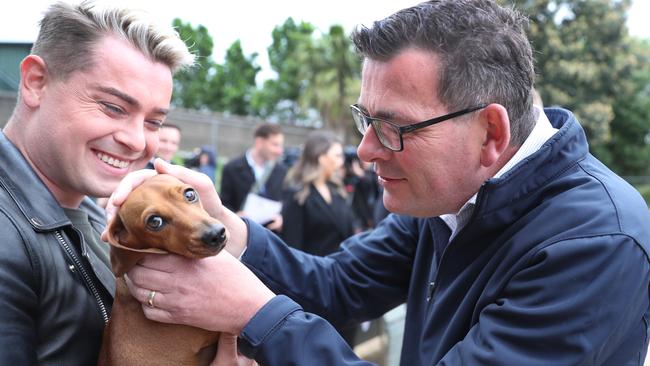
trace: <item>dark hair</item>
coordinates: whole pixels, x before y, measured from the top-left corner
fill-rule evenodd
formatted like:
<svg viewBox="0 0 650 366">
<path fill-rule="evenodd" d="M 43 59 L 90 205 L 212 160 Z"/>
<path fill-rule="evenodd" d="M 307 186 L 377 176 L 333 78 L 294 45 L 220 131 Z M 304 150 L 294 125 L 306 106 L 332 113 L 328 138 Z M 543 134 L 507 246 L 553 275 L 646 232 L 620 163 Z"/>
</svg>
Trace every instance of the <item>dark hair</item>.
<svg viewBox="0 0 650 366">
<path fill-rule="evenodd" d="M 382 20 L 374 22 L 372 28 L 358 27 L 351 36 L 357 51 L 364 57 L 380 61 L 387 61 L 409 47 L 430 51 L 438 57 L 441 64 L 437 94 L 441 102 L 450 110 L 457 110 L 485 103 L 497 103 L 505 106 L 511 121 L 511 145 L 521 145 L 535 125 L 532 104 L 532 91 L 535 74 L 531 47 L 524 30 L 528 20 L 512 9 L 501 7 L 491 0 L 432 0 L 400 11 Z"/>
<path fill-rule="evenodd" d="M 260 137 L 265 139 L 275 135 L 282 134 L 282 130 L 280 126 L 280 125 L 277 124 L 265 123 L 260 125 L 255 129 L 254 134 L 254 138 L 256 138 Z"/>
</svg>

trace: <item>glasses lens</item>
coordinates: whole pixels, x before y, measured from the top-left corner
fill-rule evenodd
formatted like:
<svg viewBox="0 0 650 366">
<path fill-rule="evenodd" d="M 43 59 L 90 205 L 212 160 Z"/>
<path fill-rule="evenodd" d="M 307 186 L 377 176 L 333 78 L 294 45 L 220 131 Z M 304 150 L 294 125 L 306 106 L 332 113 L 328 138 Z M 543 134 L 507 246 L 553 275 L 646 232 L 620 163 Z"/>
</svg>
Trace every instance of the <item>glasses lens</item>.
<svg viewBox="0 0 650 366">
<path fill-rule="evenodd" d="M 396 151 L 400 150 L 400 137 L 399 130 L 385 121 L 377 119 L 373 119 L 364 115 L 364 113 L 357 107 L 353 105 L 351 108 L 353 119 L 358 130 L 364 136 L 369 127 L 369 123 L 371 123 L 378 138 L 383 145 L 388 148 Z"/>
<path fill-rule="evenodd" d="M 367 122 L 366 124 L 366 119 L 363 115 L 361 111 L 353 106 L 351 108 L 353 119 L 358 130 L 363 136 L 367 130 L 368 126 Z"/>
<path fill-rule="evenodd" d="M 373 120 L 373 127 L 378 138 L 383 145 L 388 148 L 392 150 L 400 150 L 400 140 L 399 131 L 395 127 L 384 121 L 380 120 Z"/>
</svg>

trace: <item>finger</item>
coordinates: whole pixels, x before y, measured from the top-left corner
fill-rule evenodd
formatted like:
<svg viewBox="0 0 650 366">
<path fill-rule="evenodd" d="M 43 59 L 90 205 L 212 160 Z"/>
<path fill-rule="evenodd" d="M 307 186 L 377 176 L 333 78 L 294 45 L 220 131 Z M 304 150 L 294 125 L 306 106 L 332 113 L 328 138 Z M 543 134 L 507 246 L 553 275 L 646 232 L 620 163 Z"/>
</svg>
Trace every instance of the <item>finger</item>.
<svg viewBox="0 0 650 366">
<path fill-rule="evenodd" d="M 171 273 L 177 270 L 182 266 L 185 266 L 190 259 L 179 255 L 173 254 L 146 254 L 137 264 L 145 268 L 166 273 Z"/>
<path fill-rule="evenodd" d="M 163 308 L 158 308 L 157 305 L 153 308 L 143 303 L 142 308 L 144 313 L 147 318 L 154 321 L 165 323 L 173 323 L 171 313 L 167 311 Z"/>
<path fill-rule="evenodd" d="M 196 189 L 202 188 L 206 189 L 209 188 L 214 190 L 214 184 L 207 175 L 185 167 L 178 165 L 171 164 L 159 158 L 155 160 L 154 165 L 156 169 L 159 173 L 169 174 L 174 176 L 186 183 L 195 186 Z"/>
<path fill-rule="evenodd" d="M 219 217 L 219 214 L 222 213 L 223 207 L 220 199 L 217 193 L 213 182 L 208 176 L 200 172 L 195 171 L 179 165 L 170 164 L 161 159 L 155 159 L 154 164 L 157 171 L 162 174 L 169 174 L 174 176 L 185 183 L 193 186 L 198 192 L 204 209 L 213 217 Z"/>
<path fill-rule="evenodd" d="M 154 298 L 154 303 L 158 303 L 164 293 L 159 289 L 154 289 L 142 287 L 138 285 L 127 275 L 125 275 L 124 278 L 130 293 L 137 301 L 144 305 L 147 304 L 149 296 L 151 291 L 156 291 L 156 294 Z"/>
<path fill-rule="evenodd" d="M 130 192 L 144 181 L 149 178 L 157 174 L 154 170 L 148 169 L 143 169 L 128 174 L 120 183 L 108 200 L 105 208 L 106 218 L 106 222 L 110 223 L 116 214 L 120 206 L 124 201 Z M 107 241 L 107 229 L 105 228 L 101 235 L 102 240 Z"/>
<path fill-rule="evenodd" d="M 142 169 L 137 171 L 129 173 L 120 183 L 109 199 L 109 205 L 112 203 L 114 207 L 119 207 L 124 201 L 130 192 L 146 180 L 158 174 L 156 171 L 149 169 Z"/>
<path fill-rule="evenodd" d="M 228 366 L 237 365 L 237 336 L 224 332 L 223 331 L 220 335 L 217 349 L 217 353 L 215 358 L 211 365 L 212 366 Z"/>
<path fill-rule="evenodd" d="M 172 271 L 186 264 L 173 258 L 163 258 L 166 257 L 177 257 L 182 259 L 182 257 L 167 255 L 148 255 L 152 258 L 147 260 L 146 258 L 132 268 L 127 273 L 127 286 L 130 282 L 133 286 L 129 289 L 142 288 L 148 290 L 156 290 L 165 293 L 169 293 L 169 287 L 172 283 Z M 180 263 L 175 266 L 174 263 Z"/>
</svg>

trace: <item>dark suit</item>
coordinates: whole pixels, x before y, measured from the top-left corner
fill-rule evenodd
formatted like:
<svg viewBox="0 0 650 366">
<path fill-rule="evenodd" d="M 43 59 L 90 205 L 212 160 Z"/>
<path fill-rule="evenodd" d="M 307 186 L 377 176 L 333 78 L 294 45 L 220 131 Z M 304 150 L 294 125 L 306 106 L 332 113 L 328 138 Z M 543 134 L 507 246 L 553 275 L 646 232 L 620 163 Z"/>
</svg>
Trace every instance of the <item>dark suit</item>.
<svg viewBox="0 0 650 366">
<path fill-rule="evenodd" d="M 281 236 L 289 245 L 311 254 L 322 256 L 327 255 L 338 250 L 340 243 L 354 233 L 353 223 L 354 216 L 351 208 L 342 196 L 330 185 L 332 201 L 329 205 L 312 185 L 309 193 L 303 205 L 299 204 L 295 198 L 296 189 L 288 192 L 283 201 L 282 215 L 284 224 Z"/>
<path fill-rule="evenodd" d="M 296 190 L 286 191 L 282 209 L 283 225 L 281 236 L 287 244 L 308 253 L 320 256 L 325 256 L 338 250 L 341 242 L 354 234 L 354 215 L 352 209 L 345 200 L 336 190 L 334 186 L 330 185 L 331 203 L 327 203 L 312 184 L 309 194 L 302 206 L 295 198 Z M 337 330 L 350 346 L 354 346 L 354 338 L 356 333 L 357 323 L 336 325 Z"/>
<path fill-rule="evenodd" d="M 228 162 L 223 169 L 221 179 L 220 197 L 222 202 L 226 207 L 235 212 L 241 210 L 245 199 L 251 188 L 255 182 L 255 178 L 253 170 L 247 162 L 246 155 L 243 155 Z M 278 201 L 282 200 L 284 178 L 287 172 L 287 168 L 281 162 L 276 163 L 263 188 L 258 194 L 270 199 Z"/>
</svg>

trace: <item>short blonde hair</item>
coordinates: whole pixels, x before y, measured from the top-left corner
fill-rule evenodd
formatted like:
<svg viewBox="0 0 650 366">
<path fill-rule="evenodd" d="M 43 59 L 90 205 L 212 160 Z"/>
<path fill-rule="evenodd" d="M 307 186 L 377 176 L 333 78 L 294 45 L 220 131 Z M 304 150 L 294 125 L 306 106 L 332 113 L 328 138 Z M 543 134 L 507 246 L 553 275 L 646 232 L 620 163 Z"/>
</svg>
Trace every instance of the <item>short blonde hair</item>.
<svg viewBox="0 0 650 366">
<path fill-rule="evenodd" d="M 58 2 L 50 6 L 40 22 L 39 34 L 32 48 L 32 54 L 38 55 L 45 60 L 48 71 L 55 79 L 66 79 L 72 72 L 85 70 L 102 60 L 94 60 L 94 46 L 106 36 L 115 36 L 125 40 L 152 60 L 167 65 L 173 73 L 194 63 L 194 57 L 172 26 L 165 27 L 157 24 L 147 18 L 145 13 L 133 10 L 113 7 L 100 7 L 92 1 L 84 1 L 77 5 Z"/>
</svg>

